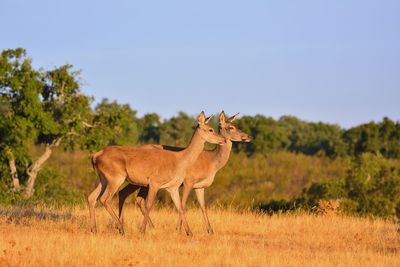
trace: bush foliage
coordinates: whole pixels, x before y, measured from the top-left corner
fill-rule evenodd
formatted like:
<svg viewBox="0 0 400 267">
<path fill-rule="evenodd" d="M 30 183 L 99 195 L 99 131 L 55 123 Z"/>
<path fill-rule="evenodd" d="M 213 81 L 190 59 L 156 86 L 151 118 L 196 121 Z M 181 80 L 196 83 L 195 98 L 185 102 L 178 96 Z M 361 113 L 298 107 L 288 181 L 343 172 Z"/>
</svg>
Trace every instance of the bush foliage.
<svg viewBox="0 0 400 267">
<path fill-rule="evenodd" d="M 270 212 L 277 211 L 284 211 L 298 209 L 317 210 L 320 200 L 339 200 L 341 210 L 346 213 L 362 215 L 371 215 L 389 218 L 400 217 L 400 169 L 399 162 L 387 159 L 380 155 L 376 155 L 369 153 L 364 153 L 353 159 L 351 164 L 346 171 L 346 175 L 342 178 L 314 183 L 310 186 L 304 189 L 302 193 L 288 201 L 283 200 L 279 201 L 271 201 L 257 206 L 262 210 Z"/>
</svg>

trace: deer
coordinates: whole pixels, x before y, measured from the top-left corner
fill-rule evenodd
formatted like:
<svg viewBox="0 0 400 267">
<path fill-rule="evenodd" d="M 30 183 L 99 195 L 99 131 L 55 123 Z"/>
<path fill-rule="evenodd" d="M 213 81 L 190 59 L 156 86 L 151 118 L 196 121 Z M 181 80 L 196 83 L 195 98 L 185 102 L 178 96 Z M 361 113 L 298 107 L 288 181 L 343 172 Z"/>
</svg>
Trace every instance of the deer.
<svg viewBox="0 0 400 267">
<path fill-rule="evenodd" d="M 197 119 L 198 124 L 191 139 L 188 146 L 184 149 L 180 151 L 174 151 L 155 149 L 141 149 L 140 147 L 120 146 L 109 146 L 98 152 L 92 156 L 92 165 L 99 177 L 100 182 L 94 190 L 87 198 L 91 225 L 91 233 L 97 233 L 95 213 L 95 207 L 98 199 L 114 220 L 120 233 L 124 234 L 123 224 L 110 205 L 113 197 L 125 180 L 132 184 L 140 186 L 146 186 L 148 189 L 144 206 L 144 218 L 140 230 L 141 235 L 145 233 L 150 211 L 153 206 L 157 193 L 159 189 L 166 189 L 170 195 L 183 222 L 186 234 L 189 236 L 193 235 L 187 223 L 181 203 L 179 192 L 179 188 L 183 182 L 187 169 L 193 164 L 204 149 L 205 142 L 221 145 L 226 145 L 225 138 L 216 133 L 213 128 L 208 125 L 211 117 L 206 118 L 204 112 L 201 112 Z"/>
<path fill-rule="evenodd" d="M 239 113 L 227 119 L 223 110 L 219 116 L 219 127 L 220 135 L 224 137 L 226 141 L 225 146 L 218 146 L 212 150 L 204 150 L 192 166 L 187 170 L 183 183 L 182 208 L 185 209 L 186 203 L 190 193 L 193 187 L 202 212 L 204 222 L 208 233 L 213 234 L 214 232 L 212 228 L 208 217 L 204 194 L 205 189 L 212 185 L 217 172 L 225 166 L 229 158 L 232 147 L 232 142 L 250 142 L 252 138 L 249 134 L 245 133 L 240 130 L 233 124 Z M 136 204 L 138 204 L 143 215 L 145 215 L 145 209 L 143 201 L 148 193 L 148 188 L 131 184 L 129 184 L 119 192 L 119 217 L 123 223 L 123 207 L 127 197 L 139 189 L 136 199 Z M 140 147 L 144 149 L 155 150 L 167 150 L 178 151 L 184 148 L 163 145 L 151 144 L 147 144 Z M 183 221 L 180 217 L 176 229 L 181 231 Z M 149 217 L 149 224 L 152 228 L 154 225 Z"/>
</svg>

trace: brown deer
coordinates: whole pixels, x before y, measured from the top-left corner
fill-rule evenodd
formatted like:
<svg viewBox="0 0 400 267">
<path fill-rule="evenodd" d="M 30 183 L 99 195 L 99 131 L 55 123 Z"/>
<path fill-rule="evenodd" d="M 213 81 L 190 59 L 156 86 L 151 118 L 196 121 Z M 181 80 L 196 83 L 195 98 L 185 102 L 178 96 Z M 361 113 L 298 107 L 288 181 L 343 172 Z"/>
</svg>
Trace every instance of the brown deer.
<svg viewBox="0 0 400 267">
<path fill-rule="evenodd" d="M 226 139 L 226 145 L 217 147 L 213 150 L 207 150 L 203 151 L 193 165 L 187 171 L 183 184 L 182 207 L 185 208 L 186 202 L 193 187 L 200 205 L 208 233 L 212 234 L 213 230 L 210 224 L 207 213 L 204 196 L 204 190 L 212 184 L 216 174 L 220 169 L 226 165 L 232 148 L 232 141 L 241 141 L 248 142 L 251 140 L 251 136 L 239 130 L 233 123 L 239 113 L 227 119 L 224 112 L 222 111 L 219 117 L 220 134 Z M 127 197 L 138 189 L 140 189 L 136 198 L 136 202 L 139 206 L 144 216 L 145 213 L 145 209 L 143 201 L 148 192 L 148 188 L 129 184 L 119 192 L 119 216 L 122 222 L 122 211 L 124 203 Z M 160 149 L 177 151 L 183 148 L 180 148 L 162 145 L 155 145 L 147 144 L 140 147 L 143 148 L 160 150 Z M 180 217 L 176 229 L 181 229 L 182 223 L 185 223 Z M 149 224 L 153 227 L 153 225 L 149 217 Z"/>
<path fill-rule="evenodd" d="M 179 195 L 179 188 L 182 183 L 187 171 L 188 167 L 194 163 L 204 148 L 205 142 L 223 145 L 225 144 L 225 138 L 215 133 L 214 129 L 208 125 L 210 118 L 206 118 L 203 111 L 198 117 L 198 125 L 187 148 L 177 152 L 165 150 L 153 149 L 143 149 L 125 146 L 110 146 L 94 154 L 92 158 L 92 164 L 100 179 L 100 183 L 92 193 L 88 196 L 88 200 L 91 223 L 91 231 L 96 234 L 95 206 L 98 198 L 116 222 L 120 233 L 124 233 L 123 225 L 112 209 L 111 204 L 112 198 L 126 178 L 132 184 L 148 187 L 148 191 L 146 201 L 144 208 L 144 219 L 139 232 L 145 233 L 146 227 L 149 217 L 149 213 L 153 205 L 157 192 L 160 188 L 164 188 L 169 192 L 183 222 L 187 236 L 192 234 L 185 218 Z"/>
</svg>

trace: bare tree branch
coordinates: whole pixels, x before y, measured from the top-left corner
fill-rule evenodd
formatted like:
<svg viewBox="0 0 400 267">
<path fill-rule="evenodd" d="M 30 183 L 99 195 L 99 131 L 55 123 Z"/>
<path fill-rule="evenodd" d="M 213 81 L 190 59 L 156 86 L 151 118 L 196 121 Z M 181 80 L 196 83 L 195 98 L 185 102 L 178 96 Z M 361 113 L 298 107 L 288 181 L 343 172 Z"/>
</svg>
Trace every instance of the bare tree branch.
<svg viewBox="0 0 400 267">
<path fill-rule="evenodd" d="M 11 174 L 13 185 L 13 191 L 15 192 L 20 191 L 21 187 L 20 188 L 20 183 L 17 171 L 15 160 L 15 158 L 11 150 L 11 149 L 8 148 L 6 152 L 8 157 L 9 166 Z"/>
<path fill-rule="evenodd" d="M 42 168 L 43 164 L 48 160 L 52 153 L 52 149 L 55 147 L 59 146 L 63 138 L 63 136 L 57 138 L 51 143 L 46 145 L 44 153 L 34 162 L 33 162 L 31 166 L 29 166 L 27 170 L 28 180 L 27 185 L 25 189 L 25 196 L 28 198 L 32 196 L 34 192 L 34 187 L 37 177 L 38 173 Z"/>
</svg>

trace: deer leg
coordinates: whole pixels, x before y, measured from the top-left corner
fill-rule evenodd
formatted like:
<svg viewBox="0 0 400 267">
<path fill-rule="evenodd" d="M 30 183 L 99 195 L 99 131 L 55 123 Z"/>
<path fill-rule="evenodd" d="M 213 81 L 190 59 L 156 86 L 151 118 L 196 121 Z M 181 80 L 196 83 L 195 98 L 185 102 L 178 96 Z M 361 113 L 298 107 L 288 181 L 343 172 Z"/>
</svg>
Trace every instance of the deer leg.
<svg viewBox="0 0 400 267">
<path fill-rule="evenodd" d="M 182 206 L 182 205 L 179 194 L 179 187 L 176 187 L 172 188 L 167 188 L 167 190 L 170 194 L 173 201 L 179 213 L 180 217 L 181 221 L 182 220 L 185 231 L 188 236 L 192 236 L 193 235 L 186 220 Z"/>
<path fill-rule="evenodd" d="M 144 234 L 146 229 L 147 222 L 149 221 L 149 213 L 154 204 L 154 203 L 159 187 L 150 184 L 149 187 L 147 196 L 146 201 L 145 211 L 144 218 L 140 231 L 141 234 Z"/>
<path fill-rule="evenodd" d="M 117 191 L 119 187 L 123 182 L 125 178 L 119 180 L 113 181 L 113 184 L 109 183 L 103 195 L 100 199 L 100 201 L 104 206 L 114 220 L 116 221 L 118 229 L 121 235 L 125 234 L 124 233 L 123 225 L 114 211 L 111 206 L 111 201 L 113 197 Z"/>
<path fill-rule="evenodd" d="M 100 178 L 100 182 L 95 189 L 88 197 L 87 199 L 89 208 L 89 212 L 91 224 L 91 232 L 95 234 L 96 233 L 97 233 L 96 219 L 95 216 L 95 208 L 97 201 L 102 195 L 104 192 L 106 188 L 107 184 L 104 179 Z"/>
<path fill-rule="evenodd" d="M 196 196 L 202 211 L 203 217 L 204 220 L 207 228 L 207 232 L 210 234 L 213 234 L 214 232 L 212 228 L 208 218 L 206 206 L 204 196 L 204 188 L 197 188 L 199 189 L 195 189 Z"/>
<path fill-rule="evenodd" d="M 191 190 L 193 186 L 192 184 L 188 184 L 184 183 L 184 187 L 182 197 L 182 201 L 181 199 L 182 205 L 182 209 L 185 210 L 186 203 L 191 191 Z M 176 229 L 180 231 L 181 230 L 182 224 L 183 222 L 181 217 L 179 217 L 178 223 Z"/>
<path fill-rule="evenodd" d="M 131 184 L 126 185 L 123 189 L 119 191 L 118 196 L 119 212 L 118 216 L 122 224 L 123 224 L 123 207 L 125 202 L 128 197 L 129 196 L 135 192 L 136 190 L 140 188 L 139 186 Z"/>
<path fill-rule="evenodd" d="M 148 187 L 140 187 L 140 189 L 136 198 L 136 202 L 138 206 L 139 206 L 141 211 L 144 217 L 145 213 L 145 200 L 148 194 Z M 149 215 L 148 220 L 148 222 L 151 228 L 154 228 L 154 225 Z"/>
</svg>

